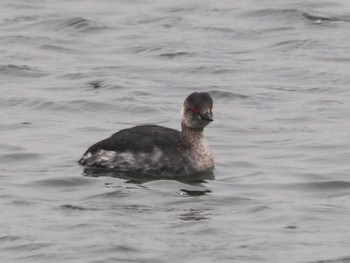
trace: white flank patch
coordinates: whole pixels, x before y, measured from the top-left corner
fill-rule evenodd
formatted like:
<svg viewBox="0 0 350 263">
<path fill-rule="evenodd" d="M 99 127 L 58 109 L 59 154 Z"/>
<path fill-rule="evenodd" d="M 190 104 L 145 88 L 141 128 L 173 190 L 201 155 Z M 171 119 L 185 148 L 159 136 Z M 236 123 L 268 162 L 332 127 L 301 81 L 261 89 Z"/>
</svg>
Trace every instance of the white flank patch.
<svg viewBox="0 0 350 263">
<path fill-rule="evenodd" d="M 112 162 L 115 158 L 117 154 L 117 153 L 113 151 L 109 151 L 101 150 L 98 152 L 98 156 L 99 156 L 101 161 L 104 162 Z"/>
</svg>

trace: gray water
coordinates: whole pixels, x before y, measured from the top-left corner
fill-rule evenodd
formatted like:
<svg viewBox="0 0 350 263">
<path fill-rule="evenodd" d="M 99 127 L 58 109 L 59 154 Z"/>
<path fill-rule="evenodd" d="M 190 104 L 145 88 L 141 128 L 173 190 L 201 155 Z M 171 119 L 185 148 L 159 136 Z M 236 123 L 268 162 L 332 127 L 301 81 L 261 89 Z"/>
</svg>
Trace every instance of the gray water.
<svg viewBox="0 0 350 263">
<path fill-rule="evenodd" d="M 348 120 L 350 113 L 350 3 L 346 0 L 279 1 L 275 0 L 201 1 L 155 1 L 141 0 L 97 1 L 3 0 L 0 4 L 0 180 L 0 262 L 334 262 L 350 262 L 350 127 Z M 184 178 L 180 180 L 139 180 L 106 173 L 89 175 L 76 163 L 87 147 L 121 129 L 149 122 L 178 129 L 181 104 L 185 97 L 193 91 L 209 91 L 214 100 L 214 121 L 205 132 L 215 158 L 214 178 Z"/>
</svg>

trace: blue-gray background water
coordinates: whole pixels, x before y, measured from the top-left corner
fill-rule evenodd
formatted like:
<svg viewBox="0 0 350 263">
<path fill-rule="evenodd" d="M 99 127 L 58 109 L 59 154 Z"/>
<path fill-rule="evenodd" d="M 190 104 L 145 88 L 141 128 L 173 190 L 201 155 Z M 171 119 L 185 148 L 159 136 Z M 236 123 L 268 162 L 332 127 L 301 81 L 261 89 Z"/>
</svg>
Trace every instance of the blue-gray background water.
<svg viewBox="0 0 350 263">
<path fill-rule="evenodd" d="M 346 0 L 279 1 L 275 0 L 201 1 L 153 1 L 143 0 L 95 1 L 5 0 L 0 2 L 0 208 L 0 262 L 350 262 L 350 123 L 350 3 Z M 148 122 L 179 129 L 180 108 L 185 97 L 193 91 L 208 91 L 214 99 L 215 121 L 204 131 L 216 160 L 215 179 L 137 181 L 115 176 L 87 176 L 77 162 L 87 147 L 121 129 Z"/>
</svg>

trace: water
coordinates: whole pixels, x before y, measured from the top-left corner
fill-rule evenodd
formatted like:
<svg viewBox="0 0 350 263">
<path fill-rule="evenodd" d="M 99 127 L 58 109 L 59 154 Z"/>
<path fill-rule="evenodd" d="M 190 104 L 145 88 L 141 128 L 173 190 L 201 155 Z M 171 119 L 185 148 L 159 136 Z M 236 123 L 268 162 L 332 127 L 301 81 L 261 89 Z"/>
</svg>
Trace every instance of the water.
<svg viewBox="0 0 350 263">
<path fill-rule="evenodd" d="M 350 199 L 349 162 L 350 150 L 348 117 L 350 113 L 349 67 L 350 57 L 350 4 L 347 0 L 325 1 L 256 1 L 124 1 L 41 1 L 5 0 L 0 3 L 0 86 L 0 175 L 1 181 L 0 262 L 350 262 Z M 214 99 L 215 120 L 205 131 L 215 157 L 216 167 L 213 178 L 185 178 L 181 180 L 136 180 L 105 174 L 90 176 L 76 162 L 88 146 L 120 129 L 144 123 L 154 123 L 178 129 L 180 108 L 185 96 L 194 91 L 209 91 Z"/>
</svg>

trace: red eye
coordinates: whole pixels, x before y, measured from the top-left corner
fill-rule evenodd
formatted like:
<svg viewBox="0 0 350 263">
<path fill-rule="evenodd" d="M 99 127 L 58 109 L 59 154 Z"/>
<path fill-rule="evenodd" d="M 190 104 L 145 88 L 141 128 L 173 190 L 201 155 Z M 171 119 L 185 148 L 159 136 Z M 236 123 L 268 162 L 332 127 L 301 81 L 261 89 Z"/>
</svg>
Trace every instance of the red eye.
<svg viewBox="0 0 350 263">
<path fill-rule="evenodd" d="M 199 111 L 200 110 L 196 107 L 192 109 L 193 114 L 194 113 L 198 113 Z"/>
</svg>

